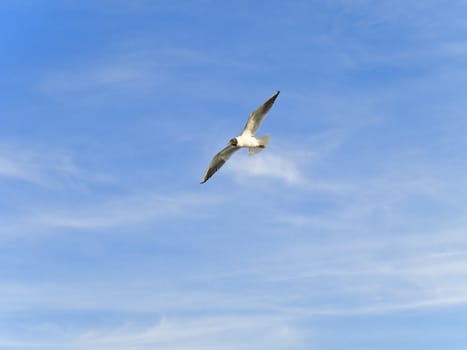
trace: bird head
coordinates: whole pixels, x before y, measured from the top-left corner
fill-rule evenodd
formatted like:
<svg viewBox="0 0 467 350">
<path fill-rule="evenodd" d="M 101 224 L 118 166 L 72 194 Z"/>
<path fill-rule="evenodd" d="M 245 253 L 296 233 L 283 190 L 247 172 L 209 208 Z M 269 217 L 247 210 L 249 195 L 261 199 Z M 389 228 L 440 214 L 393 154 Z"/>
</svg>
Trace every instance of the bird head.
<svg viewBox="0 0 467 350">
<path fill-rule="evenodd" d="M 231 138 L 233 139 L 229 140 L 229 144 L 235 146 L 237 146 L 238 142 L 236 138 Z"/>
</svg>

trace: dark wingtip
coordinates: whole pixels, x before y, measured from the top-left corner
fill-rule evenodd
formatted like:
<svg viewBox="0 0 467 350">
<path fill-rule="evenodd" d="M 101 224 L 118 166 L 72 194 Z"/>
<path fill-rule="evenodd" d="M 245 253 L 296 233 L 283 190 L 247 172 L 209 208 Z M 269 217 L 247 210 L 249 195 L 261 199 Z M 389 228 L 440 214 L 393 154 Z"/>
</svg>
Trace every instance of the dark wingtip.
<svg viewBox="0 0 467 350">
<path fill-rule="evenodd" d="M 278 90 L 272 95 L 271 99 L 275 101 L 275 100 L 278 96 L 280 93 L 280 91 Z"/>
</svg>

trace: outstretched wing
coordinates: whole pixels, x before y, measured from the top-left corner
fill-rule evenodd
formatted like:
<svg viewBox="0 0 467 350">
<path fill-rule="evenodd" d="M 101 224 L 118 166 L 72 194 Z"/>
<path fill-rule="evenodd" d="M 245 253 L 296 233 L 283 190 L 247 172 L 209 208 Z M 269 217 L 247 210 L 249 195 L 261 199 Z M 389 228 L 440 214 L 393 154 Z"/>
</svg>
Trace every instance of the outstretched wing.
<svg viewBox="0 0 467 350">
<path fill-rule="evenodd" d="M 276 91 L 272 96 L 261 105 L 254 111 L 250 115 L 242 132 L 242 135 L 249 135 L 254 136 L 264 118 L 273 105 L 276 99 L 280 92 L 281 91 Z"/>
<path fill-rule="evenodd" d="M 210 177 L 222 167 L 231 156 L 234 153 L 240 148 L 229 143 L 227 146 L 214 156 L 209 165 L 205 173 L 201 182 L 201 184 L 205 183 Z"/>
</svg>

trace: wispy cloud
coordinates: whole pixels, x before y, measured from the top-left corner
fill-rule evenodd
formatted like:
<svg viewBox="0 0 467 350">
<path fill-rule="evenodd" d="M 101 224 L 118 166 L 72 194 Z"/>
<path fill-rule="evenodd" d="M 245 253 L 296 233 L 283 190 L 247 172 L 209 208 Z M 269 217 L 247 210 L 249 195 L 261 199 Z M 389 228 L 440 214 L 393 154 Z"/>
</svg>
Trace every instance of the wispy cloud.
<svg viewBox="0 0 467 350">
<path fill-rule="evenodd" d="M 140 349 L 152 349 L 156 347 L 163 347 L 167 349 L 226 349 L 253 348 L 284 349 L 292 347 L 301 348 L 305 345 L 303 337 L 286 319 L 268 316 L 245 315 L 241 316 L 206 317 L 194 319 L 163 319 L 159 324 L 143 329 L 119 329 L 108 332 L 90 332 L 79 337 L 75 342 L 77 348 L 97 347 L 101 349 L 132 349 L 136 346 Z"/>
<path fill-rule="evenodd" d="M 159 348 L 170 350 L 195 349 L 211 350 L 256 349 L 260 348 L 275 349 L 303 349 L 307 348 L 306 339 L 311 337 L 310 332 L 305 336 L 297 327 L 286 318 L 267 315 L 240 315 L 212 316 L 205 316 L 200 318 L 188 317 L 165 317 L 151 325 L 128 324 L 115 327 L 76 329 L 65 331 L 56 328 L 53 332 L 49 329 L 49 333 L 53 333 L 54 338 L 42 343 L 39 339 L 29 343 L 27 339 L 20 341 L 10 341 L 6 338 L 0 338 L 0 346 L 17 348 L 58 349 L 64 346 L 69 349 L 79 350 L 94 348 L 103 350 L 108 349 L 124 350 L 137 349 L 141 350 Z"/>
<path fill-rule="evenodd" d="M 284 248 L 281 254 L 266 254 L 257 260 L 252 271 L 256 280 L 264 280 L 273 289 L 277 291 L 284 289 L 284 294 L 279 293 L 274 296 L 275 300 L 272 304 L 290 316 L 299 319 L 310 317 L 383 314 L 417 309 L 422 310 L 433 308 L 467 304 L 467 283 L 462 282 L 467 278 L 467 256 L 465 232 L 446 233 L 434 231 L 415 235 L 407 232 L 408 237 L 373 237 L 349 239 L 345 242 L 336 242 L 337 237 L 330 238 L 324 243 L 308 243 L 304 242 Z M 301 286 L 301 290 L 306 292 L 293 293 L 288 297 L 288 286 Z"/>
<path fill-rule="evenodd" d="M 187 220 L 191 219 L 198 220 L 210 211 L 203 211 L 202 208 L 212 208 L 215 203 L 219 203 L 220 199 L 211 195 L 199 194 L 161 194 L 152 192 L 143 194 L 117 195 L 105 200 L 89 197 L 71 202 L 50 201 L 47 205 L 36 205 L 32 204 L 30 208 L 23 209 L 23 213 L 4 217 L 3 221 L 4 225 L 0 229 L 0 235 L 7 237 L 16 236 L 38 236 L 55 232 L 70 232 L 67 230 L 91 230 L 98 231 L 113 228 L 144 227 L 149 224 L 161 221 L 173 220 L 174 218 Z"/>
<path fill-rule="evenodd" d="M 34 146 L 29 146 L 13 143 L 0 143 L 0 177 L 29 182 L 38 185 L 49 187 L 54 187 L 74 180 L 95 179 L 105 179 L 102 175 L 95 174 L 95 175 L 80 168 L 75 162 L 70 154 L 66 152 L 61 152 L 42 147 Z"/>
<path fill-rule="evenodd" d="M 41 227 L 78 229 L 98 229 L 129 225 L 131 224 L 135 225 L 149 222 L 159 219 L 164 219 L 181 215 L 188 216 L 192 213 L 191 209 L 216 202 L 215 198 L 203 195 L 192 195 L 188 194 L 180 195 L 164 195 L 152 193 L 144 193 L 146 194 L 124 196 L 99 203 L 94 202 L 90 205 L 82 204 L 76 208 L 69 208 L 68 210 L 49 208 L 47 212 L 34 215 L 28 219 L 30 223 Z"/>
<path fill-rule="evenodd" d="M 259 154 L 254 156 L 249 157 L 242 155 L 242 157 L 237 157 L 232 160 L 228 171 L 238 178 L 242 179 L 246 179 L 249 177 L 269 177 L 278 179 L 290 185 L 297 185 L 303 182 L 303 176 L 296 163 L 290 158 L 278 155 L 279 154 Z"/>
<path fill-rule="evenodd" d="M 280 205 L 273 219 L 280 227 L 279 232 L 293 232 L 294 243 L 285 238 L 285 245 L 275 251 L 271 250 L 250 265 L 255 267 L 247 272 L 274 285 L 276 290 L 292 285 L 315 291 L 307 294 L 295 293 L 296 301 L 282 305 L 285 312 L 309 315 L 331 315 L 383 314 L 391 312 L 466 304 L 467 300 L 464 296 L 467 289 L 467 284 L 459 281 L 467 278 L 466 239 L 464 227 L 467 222 L 467 216 L 462 211 L 467 199 L 465 191 L 458 190 L 465 187 L 465 179 L 454 169 L 433 164 L 417 154 L 395 155 L 386 161 L 378 174 L 367 174 L 360 176 L 338 177 L 348 190 L 332 197 L 332 204 L 318 209 L 312 205 L 297 205 L 292 210 Z M 335 308 L 343 299 L 346 307 Z M 308 307 L 294 307 L 295 302 Z M 321 288 L 322 280 L 330 284 Z M 354 302 L 348 303 L 349 298 Z"/>
<path fill-rule="evenodd" d="M 278 180 L 286 185 L 298 188 L 302 190 L 313 192 L 320 192 L 337 194 L 344 193 L 349 191 L 349 184 L 341 182 L 324 179 L 318 176 L 312 175 L 309 170 L 310 164 L 309 158 L 303 155 L 290 153 L 290 156 L 284 156 L 276 153 L 272 154 L 257 155 L 250 157 L 248 156 L 238 157 L 231 161 L 226 172 L 232 174 L 237 181 L 242 182 L 247 182 L 252 179 L 259 180 L 263 180 L 268 178 Z"/>
</svg>

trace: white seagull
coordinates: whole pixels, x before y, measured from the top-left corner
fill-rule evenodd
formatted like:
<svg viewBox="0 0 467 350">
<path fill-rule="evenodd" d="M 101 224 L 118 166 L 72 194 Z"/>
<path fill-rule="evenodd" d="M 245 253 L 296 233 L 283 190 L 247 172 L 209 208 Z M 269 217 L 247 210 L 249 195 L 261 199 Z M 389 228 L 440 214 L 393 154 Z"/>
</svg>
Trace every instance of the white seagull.
<svg viewBox="0 0 467 350">
<path fill-rule="evenodd" d="M 234 153 L 241 148 L 245 147 L 249 149 L 249 155 L 257 153 L 264 149 L 269 143 L 271 136 L 267 135 L 260 137 L 255 137 L 256 132 L 260 126 L 263 120 L 273 105 L 280 91 L 276 91 L 273 95 L 255 110 L 251 113 L 241 134 L 238 136 L 230 140 L 228 145 L 213 157 L 200 183 L 203 184 L 216 172 L 222 167 L 231 156 Z"/>
</svg>

